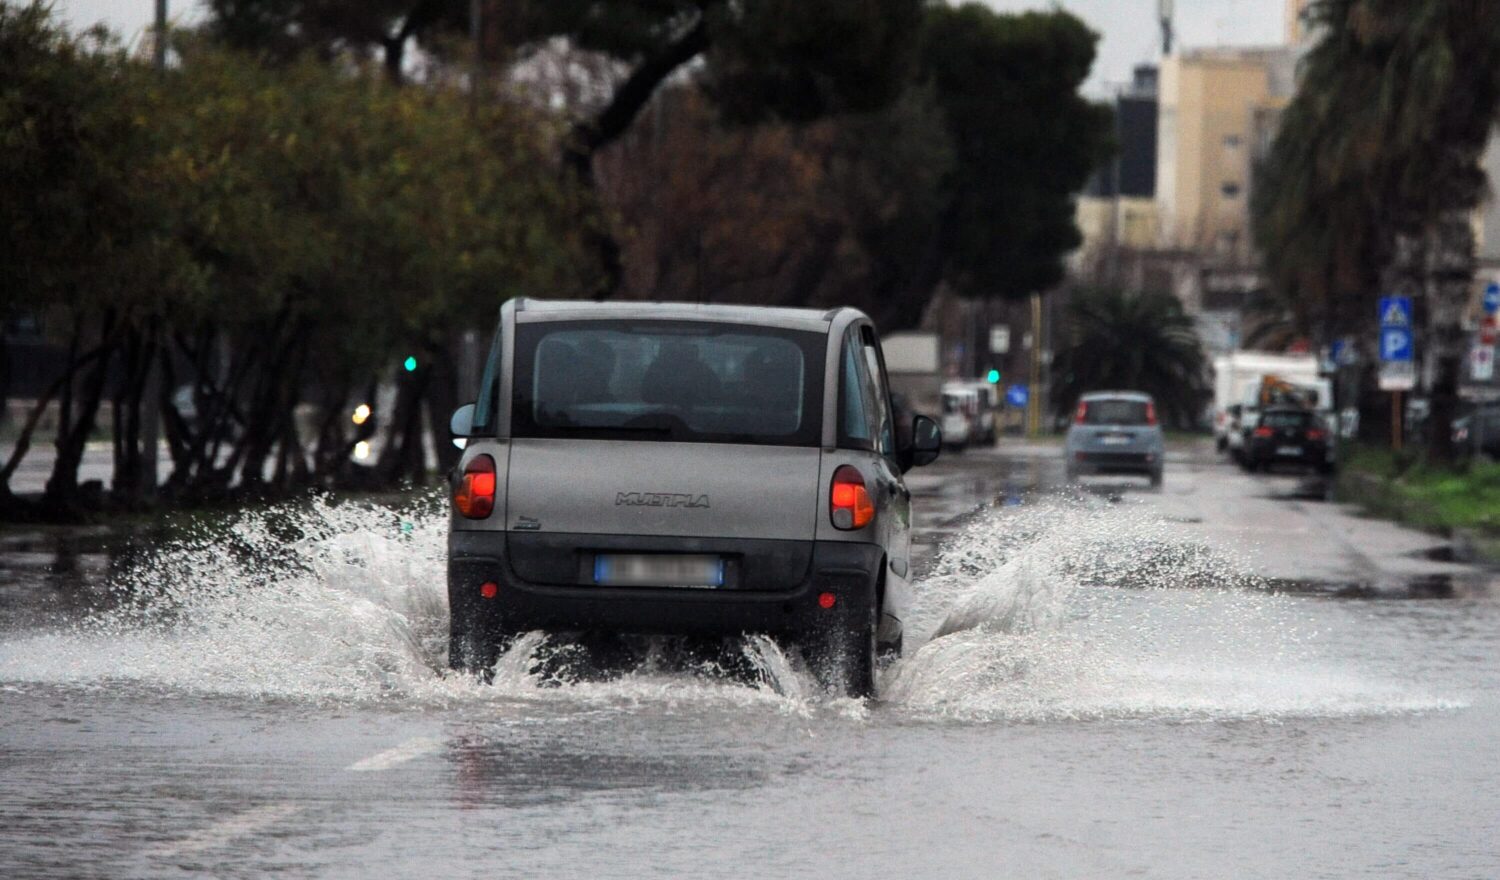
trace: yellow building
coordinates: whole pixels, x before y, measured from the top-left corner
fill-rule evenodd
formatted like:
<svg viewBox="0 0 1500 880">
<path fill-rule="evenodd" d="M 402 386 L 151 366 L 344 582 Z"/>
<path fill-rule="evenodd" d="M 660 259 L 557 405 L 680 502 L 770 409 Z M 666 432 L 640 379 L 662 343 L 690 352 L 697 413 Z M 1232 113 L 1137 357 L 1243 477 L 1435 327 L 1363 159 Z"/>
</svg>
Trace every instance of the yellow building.
<svg viewBox="0 0 1500 880">
<path fill-rule="evenodd" d="M 1161 246 L 1192 250 L 1227 262 L 1244 263 L 1251 259 L 1249 204 L 1255 158 L 1268 149 L 1281 113 L 1291 97 L 1295 84 L 1295 54 L 1288 46 L 1262 49 L 1222 48 L 1189 51 L 1165 58 L 1161 67 L 1156 193 Z"/>
</svg>

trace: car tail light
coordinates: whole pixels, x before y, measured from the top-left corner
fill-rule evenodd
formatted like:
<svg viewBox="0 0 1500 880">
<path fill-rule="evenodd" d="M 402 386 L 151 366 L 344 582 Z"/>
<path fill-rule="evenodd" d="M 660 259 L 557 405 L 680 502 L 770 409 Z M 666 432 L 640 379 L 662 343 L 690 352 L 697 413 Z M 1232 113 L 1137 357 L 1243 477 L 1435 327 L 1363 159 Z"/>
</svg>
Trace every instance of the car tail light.
<svg viewBox="0 0 1500 880">
<path fill-rule="evenodd" d="M 496 472 L 494 459 L 490 455 L 482 454 L 472 459 L 466 466 L 454 496 L 454 505 L 461 515 L 470 519 L 485 519 L 493 512 L 496 492 Z"/>
<path fill-rule="evenodd" d="M 849 465 L 844 465 L 835 470 L 830 493 L 830 515 L 832 523 L 837 529 L 850 530 L 862 528 L 874 519 L 875 510 L 863 478 L 858 469 Z"/>
<path fill-rule="evenodd" d="M 1216 424 L 1220 426 L 1224 425 L 1226 420 L 1226 412 L 1220 411 L 1215 414 Z"/>
<path fill-rule="evenodd" d="M 1254 428 L 1253 436 L 1259 438 L 1269 438 L 1273 436 L 1274 432 L 1272 428 L 1265 426 Z"/>
<path fill-rule="evenodd" d="M 1320 429 L 1309 429 L 1306 433 L 1307 439 L 1311 441 L 1320 441 L 1325 439 L 1326 435 L 1324 431 Z"/>
<path fill-rule="evenodd" d="M 1158 422 L 1154 402 L 1148 401 L 1146 405 L 1146 423 L 1150 426 L 1155 426 Z"/>
<path fill-rule="evenodd" d="M 827 610 L 834 608 L 837 600 L 835 594 L 831 592 L 821 592 L 818 597 L 818 603 L 820 608 Z"/>
<path fill-rule="evenodd" d="M 1088 406 L 1086 402 L 1080 401 L 1077 407 L 1075 417 L 1075 424 L 1083 425 L 1086 422 Z"/>
</svg>

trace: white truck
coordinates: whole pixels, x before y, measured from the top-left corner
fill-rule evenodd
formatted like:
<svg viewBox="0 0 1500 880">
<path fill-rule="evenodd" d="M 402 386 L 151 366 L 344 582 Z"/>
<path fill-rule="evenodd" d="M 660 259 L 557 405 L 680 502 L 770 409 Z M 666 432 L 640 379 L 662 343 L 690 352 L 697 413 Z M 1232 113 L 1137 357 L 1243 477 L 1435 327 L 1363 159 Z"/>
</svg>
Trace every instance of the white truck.
<svg viewBox="0 0 1500 880">
<path fill-rule="evenodd" d="M 1215 386 L 1213 424 L 1217 450 L 1237 456 L 1243 444 L 1243 430 L 1254 423 L 1260 407 L 1260 396 L 1265 380 L 1269 377 L 1296 387 L 1311 408 L 1324 417 L 1332 416 L 1332 389 L 1330 381 L 1320 375 L 1316 356 L 1246 351 L 1237 351 L 1214 358 Z"/>
</svg>

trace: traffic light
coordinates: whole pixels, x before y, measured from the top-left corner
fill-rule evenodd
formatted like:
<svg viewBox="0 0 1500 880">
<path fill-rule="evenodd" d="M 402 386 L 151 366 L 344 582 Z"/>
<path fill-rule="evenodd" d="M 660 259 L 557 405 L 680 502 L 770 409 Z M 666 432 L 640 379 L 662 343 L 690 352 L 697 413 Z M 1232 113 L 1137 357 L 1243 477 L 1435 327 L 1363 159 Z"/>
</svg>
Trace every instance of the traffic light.
<svg viewBox="0 0 1500 880">
<path fill-rule="evenodd" d="M 405 370 L 409 372 L 413 372 L 417 369 L 418 363 L 415 356 L 408 356 L 403 363 Z"/>
<path fill-rule="evenodd" d="M 1001 379 L 1001 374 L 999 370 L 991 368 L 986 375 L 986 380 L 991 384 L 998 384 Z"/>
</svg>

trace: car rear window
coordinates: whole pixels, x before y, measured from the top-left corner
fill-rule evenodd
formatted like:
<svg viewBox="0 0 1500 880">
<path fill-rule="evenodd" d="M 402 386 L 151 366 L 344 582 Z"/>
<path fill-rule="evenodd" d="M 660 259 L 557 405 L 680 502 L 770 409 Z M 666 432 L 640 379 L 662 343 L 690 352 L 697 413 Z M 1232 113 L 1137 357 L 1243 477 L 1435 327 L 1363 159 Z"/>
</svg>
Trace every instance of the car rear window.
<svg viewBox="0 0 1500 880">
<path fill-rule="evenodd" d="M 1083 401 L 1086 405 L 1083 422 L 1092 425 L 1148 425 L 1148 404 L 1144 401 L 1132 399 L 1096 398 Z"/>
<path fill-rule="evenodd" d="M 513 436 L 742 443 L 816 446 L 820 439 L 824 353 L 827 345 L 824 334 L 710 322 L 596 321 L 520 323 L 516 329 L 512 422 Z"/>
</svg>

